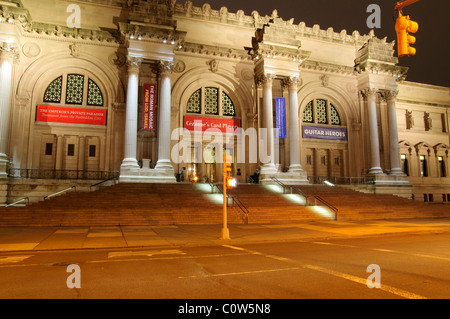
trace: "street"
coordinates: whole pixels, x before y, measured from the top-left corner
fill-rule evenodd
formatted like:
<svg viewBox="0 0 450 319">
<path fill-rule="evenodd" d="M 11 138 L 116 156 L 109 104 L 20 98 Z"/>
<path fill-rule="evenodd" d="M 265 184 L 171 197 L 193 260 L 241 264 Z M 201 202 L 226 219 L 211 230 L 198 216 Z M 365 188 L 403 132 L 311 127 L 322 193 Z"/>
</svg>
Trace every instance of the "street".
<svg viewBox="0 0 450 319">
<path fill-rule="evenodd" d="M 311 299 L 395 299 L 450 298 L 450 233 L 428 233 L 369 236 L 361 238 L 314 239 L 285 242 L 237 244 L 226 242 L 216 245 L 131 249 L 103 249 L 9 252 L 0 252 L 0 298 L 13 299 L 21 298 L 55 299 L 179 299 L 182 306 L 191 299 Z M 68 288 L 69 279 L 77 281 L 81 288 Z M 79 272 L 68 271 L 69 265 L 79 265 Z M 372 286 L 379 282 L 379 288 L 368 288 L 369 280 Z M 372 268 L 368 271 L 370 265 L 378 266 L 378 272 Z"/>
</svg>

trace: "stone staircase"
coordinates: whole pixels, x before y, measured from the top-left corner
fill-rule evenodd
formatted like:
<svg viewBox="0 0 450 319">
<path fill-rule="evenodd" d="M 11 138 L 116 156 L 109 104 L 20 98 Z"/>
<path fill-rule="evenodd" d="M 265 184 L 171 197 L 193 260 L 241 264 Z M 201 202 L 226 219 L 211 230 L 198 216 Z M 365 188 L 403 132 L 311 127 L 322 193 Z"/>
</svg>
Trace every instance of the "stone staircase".
<svg viewBox="0 0 450 319">
<path fill-rule="evenodd" d="M 127 225 L 131 226 L 150 225 L 179 225 L 222 224 L 222 194 L 213 194 L 210 184 L 129 184 L 121 183 L 116 185 L 103 188 L 95 192 L 78 192 L 70 193 L 24 207 L 0 207 L 0 227 L 43 227 L 108 226 Z M 311 203 L 311 195 L 319 196 L 339 209 L 338 214 L 339 220 L 393 219 L 450 217 L 450 206 L 426 204 L 390 195 L 365 194 L 341 187 L 315 186 L 299 186 L 299 188 L 308 195 Z M 249 211 L 248 220 L 249 224 L 272 223 L 294 223 L 334 219 L 334 212 L 328 211 L 325 215 L 316 212 L 314 207 L 304 205 L 306 199 L 300 195 L 283 194 L 283 189 L 277 185 L 260 185 L 243 184 L 228 192 L 239 199 Z M 229 201 L 228 224 L 243 224 L 244 222 L 238 208 Z"/>
<path fill-rule="evenodd" d="M 308 195 L 319 196 L 338 209 L 338 220 L 369 220 L 392 219 L 425 218 L 446 218 L 450 217 L 450 205 L 446 204 L 440 204 L 426 203 L 387 194 L 375 194 L 363 193 L 343 187 L 333 187 L 322 185 L 303 185 L 298 187 Z"/>
</svg>

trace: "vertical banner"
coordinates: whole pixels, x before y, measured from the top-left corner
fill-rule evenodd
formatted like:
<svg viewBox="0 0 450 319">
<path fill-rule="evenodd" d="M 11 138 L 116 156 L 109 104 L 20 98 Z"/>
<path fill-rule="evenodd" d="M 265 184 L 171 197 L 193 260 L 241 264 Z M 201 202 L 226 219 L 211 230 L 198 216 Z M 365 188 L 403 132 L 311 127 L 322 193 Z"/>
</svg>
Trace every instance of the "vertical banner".
<svg viewBox="0 0 450 319">
<path fill-rule="evenodd" d="M 286 102 L 285 98 L 280 97 L 276 97 L 276 123 L 279 133 L 279 138 L 287 139 L 286 116 Z"/>
<path fill-rule="evenodd" d="M 156 112 L 155 108 L 156 90 L 156 84 L 143 84 L 143 118 L 142 129 L 146 130 L 155 131 L 155 124 Z"/>
</svg>

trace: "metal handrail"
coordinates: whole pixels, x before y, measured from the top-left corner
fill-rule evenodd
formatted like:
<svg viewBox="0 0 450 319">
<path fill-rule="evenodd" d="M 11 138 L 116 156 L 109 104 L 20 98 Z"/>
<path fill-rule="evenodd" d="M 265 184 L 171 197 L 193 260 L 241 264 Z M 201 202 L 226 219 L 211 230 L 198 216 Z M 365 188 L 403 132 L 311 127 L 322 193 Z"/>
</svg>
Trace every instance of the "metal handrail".
<svg viewBox="0 0 450 319">
<path fill-rule="evenodd" d="M 73 189 L 75 189 L 76 192 L 76 186 L 73 186 L 71 187 L 58 192 L 52 194 L 44 197 L 44 200 L 46 200 L 53 197 L 64 193 L 69 191 Z"/>
<path fill-rule="evenodd" d="M 293 191 L 293 190 L 299 194 L 300 195 L 306 198 L 309 196 L 303 191 L 299 188 L 295 186 L 290 186 L 291 192 L 292 195 Z"/>
<path fill-rule="evenodd" d="M 324 199 L 319 196 L 310 195 L 314 197 L 315 201 L 315 206 L 319 206 L 317 205 L 317 201 L 319 201 L 323 204 L 329 208 L 334 211 L 335 215 L 335 219 L 337 222 L 338 216 L 338 211 L 340 211 L 336 207 L 329 203 Z"/>
<path fill-rule="evenodd" d="M 24 198 L 23 198 L 13 203 L 5 205 L 5 207 L 10 207 L 15 205 L 21 202 L 26 201 L 26 205 L 29 205 L 29 199 L 30 198 L 26 197 Z"/>
<path fill-rule="evenodd" d="M 115 177 L 110 178 L 94 184 L 90 185 L 90 190 L 92 190 L 92 187 L 95 187 L 102 184 L 110 181 L 113 180 L 119 179 L 119 176 L 115 176 Z"/>
<path fill-rule="evenodd" d="M 246 207 L 240 200 L 238 197 L 231 195 L 231 197 L 233 201 L 233 203 L 237 203 L 236 204 L 239 208 L 243 214 L 244 215 L 244 219 L 245 223 L 248 223 L 248 218 L 250 213 L 248 209 Z"/>
<path fill-rule="evenodd" d="M 286 185 L 276 178 L 275 177 L 271 177 L 272 180 L 274 181 L 283 188 L 283 193 L 285 193 L 286 187 Z"/>
</svg>

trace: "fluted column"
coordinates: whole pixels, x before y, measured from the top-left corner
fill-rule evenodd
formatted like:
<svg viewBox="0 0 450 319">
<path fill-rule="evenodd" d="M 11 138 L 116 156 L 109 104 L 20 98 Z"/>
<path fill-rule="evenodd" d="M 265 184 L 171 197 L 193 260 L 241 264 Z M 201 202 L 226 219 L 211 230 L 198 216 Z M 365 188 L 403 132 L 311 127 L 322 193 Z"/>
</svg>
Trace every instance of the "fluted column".
<svg viewBox="0 0 450 319">
<path fill-rule="evenodd" d="M 273 83 L 274 75 L 270 74 L 266 74 L 260 78 L 263 86 L 263 104 L 264 124 L 264 128 L 266 131 L 260 139 L 263 147 L 262 148 L 266 150 L 266 160 L 264 164 L 261 169 L 261 174 L 270 174 L 276 172 L 275 161 L 275 150 L 273 130 L 273 98 L 272 87 Z M 261 151 L 261 145 L 259 150 Z"/>
<path fill-rule="evenodd" d="M 14 59 L 16 53 L 13 47 L 9 44 L 3 43 L 0 47 L 0 178 L 7 178 L 8 175 L 7 168 L 9 162 L 9 158 L 7 154 L 9 131 L 10 124 L 11 102 L 12 80 L 13 65 Z"/>
<path fill-rule="evenodd" d="M 299 107 L 298 102 L 297 87 L 299 79 L 296 77 L 290 77 L 285 81 L 288 86 L 289 94 L 289 132 L 290 154 L 290 163 L 289 172 L 299 172 L 303 171 L 301 164 L 300 144 L 299 121 Z"/>
<path fill-rule="evenodd" d="M 138 100 L 139 78 L 139 71 L 142 60 L 141 58 L 133 57 L 128 57 L 127 66 L 128 64 L 128 86 L 127 91 L 126 112 L 125 135 L 125 149 L 124 147 L 125 157 L 122 163 L 122 168 L 139 168 L 137 158 L 137 139 L 138 117 Z"/>
<path fill-rule="evenodd" d="M 390 145 L 390 162 L 391 166 L 390 175 L 405 175 L 401 168 L 400 153 L 399 146 L 398 129 L 397 125 L 396 102 L 396 98 L 398 94 L 398 91 L 385 91 L 385 97 L 387 102 L 388 114 L 389 133 Z"/>
<path fill-rule="evenodd" d="M 371 163 L 371 167 L 368 174 L 374 175 L 383 174 L 381 167 L 379 148 L 379 135 L 378 130 L 377 107 L 377 99 L 378 89 L 367 89 L 362 92 L 367 102 L 367 110 L 369 125 L 370 149 Z"/>
<path fill-rule="evenodd" d="M 171 131 L 171 82 L 170 75 L 172 71 L 173 62 L 167 61 L 162 61 L 160 64 L 160 96 L 159 125 L 159 132 L 158 137 L 159 141 L 158 156 L 158 160 L 155 169 L 158 170 L 172 170 L 174 169 L 170 159 Z"/>
</svg>

